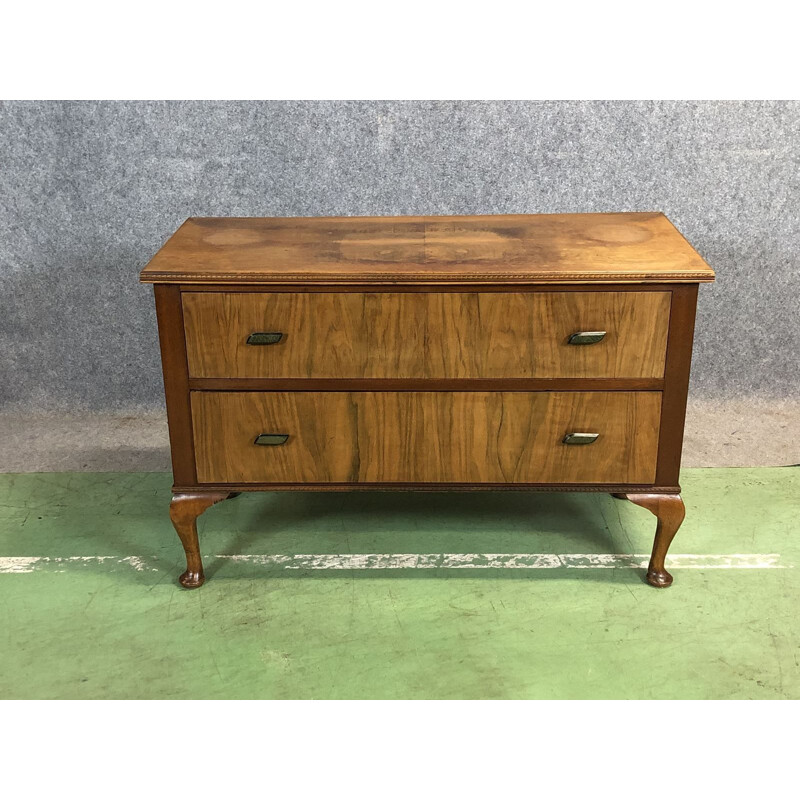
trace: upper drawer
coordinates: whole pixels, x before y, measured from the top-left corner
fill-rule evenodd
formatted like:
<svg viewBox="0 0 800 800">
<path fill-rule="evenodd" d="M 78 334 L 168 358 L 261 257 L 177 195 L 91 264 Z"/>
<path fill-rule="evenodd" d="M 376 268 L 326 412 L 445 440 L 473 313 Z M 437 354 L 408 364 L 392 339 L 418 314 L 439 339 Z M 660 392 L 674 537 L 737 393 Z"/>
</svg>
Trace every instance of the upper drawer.
<svg viewBox="0 0 800 800">
<path fill-rule="evenodd" d="M 185 292 L 182 296 L 189 370 L 191 377 L 284 378 L 663 378 L 671 292 L 557 291 L 552 292 L 256 293 Z M 605 331 L 602 340 L 588 345 L 568 342 L 573 333 Z M 280 341 L 270 344 L 247 344 L 252 333 L 281 333 Z"/>
</svg>

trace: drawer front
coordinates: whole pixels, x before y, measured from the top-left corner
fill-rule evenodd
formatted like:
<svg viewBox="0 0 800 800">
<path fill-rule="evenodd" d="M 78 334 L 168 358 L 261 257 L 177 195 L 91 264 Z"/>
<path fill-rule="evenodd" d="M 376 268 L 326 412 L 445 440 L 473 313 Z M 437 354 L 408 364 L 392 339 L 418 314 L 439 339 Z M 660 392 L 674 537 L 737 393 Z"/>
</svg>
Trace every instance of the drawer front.
<svg viewBox="0 0 800 800">
<path fill-rule="evenodd" d="M 574 292 L 268 293 L 185 292 L 182 296 L 190 377 L 201 378 L 663 378 L 671 293 L 667 292 Z M 568 343 L 573 333 L 605 331 L 602 340 L 588 344 Z M 260 343 L 247 343 L 253 333 L 282 335 L 259 338 Z"/>
<path fill-rule="evenodd" d="M 388 482 L 517 483 L 650 483 L 654 482 L 662 393 L 654 392 L 193 392 L 191 401 L 198 480 L 203 483 Z M 598 433 L 592 444 L 564 444 L 564 437 L 571 433 Z M 254 443 L 261 434 L 279 436 Z"/>
</svg>

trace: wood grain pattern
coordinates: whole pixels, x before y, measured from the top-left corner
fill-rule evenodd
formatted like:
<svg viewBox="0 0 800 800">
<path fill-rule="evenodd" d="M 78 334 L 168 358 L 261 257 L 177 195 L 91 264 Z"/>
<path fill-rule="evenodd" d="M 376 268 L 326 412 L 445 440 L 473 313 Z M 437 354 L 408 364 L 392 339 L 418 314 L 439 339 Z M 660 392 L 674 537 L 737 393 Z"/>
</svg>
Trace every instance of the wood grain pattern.
<svg viewBox="0 0 800 800">
<path fill-rule="evenodd" d="M 571 482 L 637 484 L 654 482 L 661 396 L 658 392 L 476 392 L 314 392 L 192 392 L 192 406 L 198 481 L 214 483 L 370 482 L 567 483 Z M 594 445 L 562 445 L 564 434 L 576 431 L 601 433 Z M 259 447 L 253 442 L 260 433 L 287 433 L 290 439 L 282 446 Z"/>
<path fill-rule="evenodd" d="M 405 217 L 255 218 L 189 218 L 141 272 L 142 282 L 205 283 L 260 283 L 301 281 L 305 283 L 470 282 L 480 283 L 581 282 L 690 282 L 714 280 L 714 272 L 661 212 L 648 213 Z"/>
<path fill-rule="evenodd" d="M 659 378 L 663 377 L 671 294 L 666 292 L 367 293 L 182 293 L 190 376 L 194 378 L 557 378 Z M 594 345 L 571 345 L 566 341 L 572 333 L 589 330 L 606 330 L 606 338 Z M 257 347 L 245 343 L 250 333 L 262 331 L 283 332 L 280 343 Z"/>
</svg>

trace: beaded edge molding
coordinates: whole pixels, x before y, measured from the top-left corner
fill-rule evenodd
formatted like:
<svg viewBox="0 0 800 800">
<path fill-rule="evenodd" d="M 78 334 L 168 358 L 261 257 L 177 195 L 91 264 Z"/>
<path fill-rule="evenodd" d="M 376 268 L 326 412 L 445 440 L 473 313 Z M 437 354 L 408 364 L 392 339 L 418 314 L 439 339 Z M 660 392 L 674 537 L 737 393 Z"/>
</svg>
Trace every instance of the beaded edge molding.
<svg viewBox="0 0 800 800">
<path fill-rule="evenodd" d="M 330 283 L 351 283 L 355 284 L 367 282 L 418 283 L 473 283 L 483 281 L 504 281 L 520 283 L 557 283 L 574 282 L 597 283 L 623 283 L 633 281 L 643 281 L 655 283 L 677 283 L 714 282 L 714 277 L 707 271 L 700 272 L 664 273 L 616 273 L 600 276 L 596 273 L 491 273 L 487 274 L 455 273 L 444 275 L 432 275 L 428 273 L 407 273 L 399 274 L 387 273 L 324 275 L 316 273 L 290 273 L 278 276 L 255 272 L 223 273 L 193 273 L 143 272 L 140 277 L 141 283 L 180 283 L 190 281 L 198 283 L 245 282 L 264 284 L 276 284 L 300 282 L 321 284 Z"/>
</svg>

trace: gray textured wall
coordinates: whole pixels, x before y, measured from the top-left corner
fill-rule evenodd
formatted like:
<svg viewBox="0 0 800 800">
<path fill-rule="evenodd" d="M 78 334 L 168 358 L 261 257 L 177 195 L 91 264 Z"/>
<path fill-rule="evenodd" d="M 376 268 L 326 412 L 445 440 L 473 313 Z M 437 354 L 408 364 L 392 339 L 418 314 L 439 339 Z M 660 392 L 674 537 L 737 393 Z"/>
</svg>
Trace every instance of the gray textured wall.
<svg viewBox="0 0 800 800">
<path fill-rule="evenodd" d="M 716 270 L 719 282 L 701 289 L 692 389 L 696 394 L 780 396 L 800 388 L 798 325 L 800 234 L 798 211 L 800 102 L 17 102 L 0 104 L 0 402 L 9 406 L 107 408 L 161 405 L 163 400 L 151 288 L 137 284 L 138 271 L 185 217 L 193 215 L 342 215 L 502 213 L 663 210 Z"/>
</svg>

